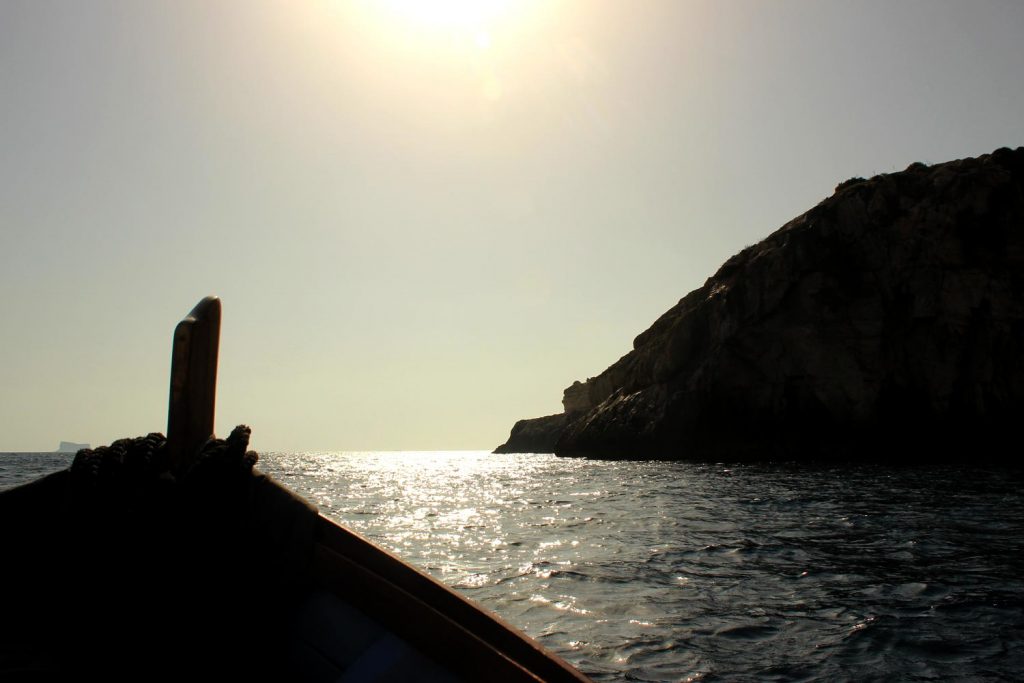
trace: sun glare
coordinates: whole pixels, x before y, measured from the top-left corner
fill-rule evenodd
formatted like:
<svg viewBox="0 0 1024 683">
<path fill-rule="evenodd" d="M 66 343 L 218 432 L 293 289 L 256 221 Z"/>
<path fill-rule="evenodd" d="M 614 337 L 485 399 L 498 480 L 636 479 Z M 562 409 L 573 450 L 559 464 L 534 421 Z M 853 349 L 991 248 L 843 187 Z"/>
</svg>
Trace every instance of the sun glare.
<svg viewBox="0 0 1024 683">
<path fill-rule="evenodd" d="M 507 17 L 515 4 L 514 0 L 377 0 L 381 8 L 399 17 L 427 26 L 442 28 L 457 28 L 480 32 L 484 32 L 495 23 Z"/>
<path fill-rule="evenodd" d="M 347 13 L 354 8 L 358 14 L 347 14 L 347 18 L 357 18 L 363 26 L 360 36 L 367 38 L 367 44 L 383 47 L 388 59 L 398 57 L 411 60 L 401 69 L 373 69 L 377 77 L 394 79 L 408 73 L 417 73 L 421 83 L 431 80 L 421 75 L 429 72 L 437 77 L 438 93 L 445 88 L 468 86 L 475 89 L 478 97 L 492 111 L 491 105 L 516 96 L 520 84 L 528 80 L 529 65 L 536 61 L 535 37 L 553 16 L 554 0 L 354 0 L 326 0 L 326 5 Z"/>
<path fill-rule="evenodd" d="M 470 47 L 477 53 L 485 53 L 498 48 L 513 36 L 521 36 L 525 27 L 537 25 L 541 17 L 550 13 L 552 2 L 541 0 L 360 0 L 356 5 L 376 24 L 381 35 L 402 36 L 401 40 L 411 43 L 429 43 L 439 40 Z"/>
</svg>

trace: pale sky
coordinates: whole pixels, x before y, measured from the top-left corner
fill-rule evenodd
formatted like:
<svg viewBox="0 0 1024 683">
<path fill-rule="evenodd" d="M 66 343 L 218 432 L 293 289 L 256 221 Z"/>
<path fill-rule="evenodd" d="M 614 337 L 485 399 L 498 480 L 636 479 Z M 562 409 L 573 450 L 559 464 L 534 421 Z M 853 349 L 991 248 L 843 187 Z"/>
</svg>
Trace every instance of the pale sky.
<svg viewBox="0 0 1024 683">
<path fill-rule="evenodd" d="M 633 337 L 734 254 L 822 200 L 841 180 L 1024 145 L 1024 1 L 1001 1 L 509 1 L 493 3 L 392 1 L 0 1 L 0 451 L 53 450 L 60 439 L 100 444 L 165 428 L 171 333 L 176 322 L 205 294 L 218 294 L 224 303 L 217 432 L 248 422 L 256 450 L 486 449 L 503 442 L 516 419 L 559 412 L 562 388 L 598 373 L 630 349 Z"/>
</svg>

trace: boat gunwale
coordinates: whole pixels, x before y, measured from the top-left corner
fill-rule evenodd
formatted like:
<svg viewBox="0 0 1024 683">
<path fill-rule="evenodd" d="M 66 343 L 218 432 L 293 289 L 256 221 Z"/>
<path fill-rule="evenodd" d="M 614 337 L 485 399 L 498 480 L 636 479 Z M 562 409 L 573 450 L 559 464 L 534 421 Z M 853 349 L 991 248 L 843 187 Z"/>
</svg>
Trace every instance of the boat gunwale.
<svg viewBox="0 0 1024 683">
<path fill-rule="evenodd" d="M 315 531 L 315 550 L 312 570 L 315 577 L 345 599 L 375 615 L 373 609 L 383 602 L 395 611 L 385 625 L 398 632 L 433 658 L 471 674 L 479 675 L 483 666 L 490 679 L 498 681 L 548 681 L 554 683 L 589 683 L 590 679 L 495 614 L 485 610 L 431 576 L 413 566 L 354 531 L 340 525 L 319 513 Z"/>
</svg>

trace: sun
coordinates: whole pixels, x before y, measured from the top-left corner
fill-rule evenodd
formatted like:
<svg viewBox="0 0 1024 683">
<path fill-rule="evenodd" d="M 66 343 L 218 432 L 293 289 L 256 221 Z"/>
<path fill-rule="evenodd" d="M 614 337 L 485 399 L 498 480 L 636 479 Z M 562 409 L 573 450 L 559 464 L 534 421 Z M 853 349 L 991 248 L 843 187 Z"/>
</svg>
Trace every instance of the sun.
<svg viewBox="0 0 1024 683">
<path fill-rule="evenodd" d="M 362 60 L 372 78 L 393 83 L 404 82 L 396 79 L 417 77 L 415 90 L 436 83 L 438 93 L 450 86 L 466 89 L 459 92 L 475 92 L 482 104 L 481 111 L 493 112 L 500 102 L 506 102 L 515 97 L 528 78 L 537 53 L 535 41 L 553 21 L 555 0 L 324 0 L 325 4 L 346 20 L 354 19 L 360 27 L 359 36 L 373 49 L 383 48 L 375 57 L 385 61 Z M 387 68 L 371 66 L 383 63 Z"/>
<path fill-rule="evenodd" d="M 376 0 L 380 8 L 396 16 L 424 26 L 440 28 L 456 28 L 485 33 L 491 26 L 507 17 L 515 4 L 515 0 Z"/>
<path fill-rule="evenodd" d="M 500 44 L 520 35 L 549 12 L 554 0 L 356 0 L 355 5 L 377 24 L 380 35 L 400 36 L 407 44 L 446 42 L 470 47 L 477 54 L 489 53 Z"/>
</svg>

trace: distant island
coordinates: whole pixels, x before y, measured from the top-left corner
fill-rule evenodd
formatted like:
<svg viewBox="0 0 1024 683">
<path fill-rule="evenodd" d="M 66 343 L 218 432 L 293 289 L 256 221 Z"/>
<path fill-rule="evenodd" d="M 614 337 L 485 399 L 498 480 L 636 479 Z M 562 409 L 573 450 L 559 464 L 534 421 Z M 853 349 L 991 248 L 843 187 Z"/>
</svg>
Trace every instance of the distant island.
<svg viewBox="0 0 1024 683">
<path fill-rule="evenodd" d="M 721 460 L 827 458 L 905 461 L 1018 459 L 1003 444 L 1019 442 L 1018 420 L 1024 415 L 1024 147 L 930 166 L 915 162 L 902 172 L 846 180 L 820 204 L 729 259 L 703 286 L 689 293 L 634 340 L 633 349 L 601 373 L 564 389 L 562 414 L 518 421 L 498 452 L 542 452 L 595 457 Z"/>
<path fill-rule="evenodd" d="M 57 452 L 64 453 L 75 453 L 80 450 L 89 448 L 91 446 L 86 443 L 78 443 L 63 441 L 60 442 Z"/>
</svg>

